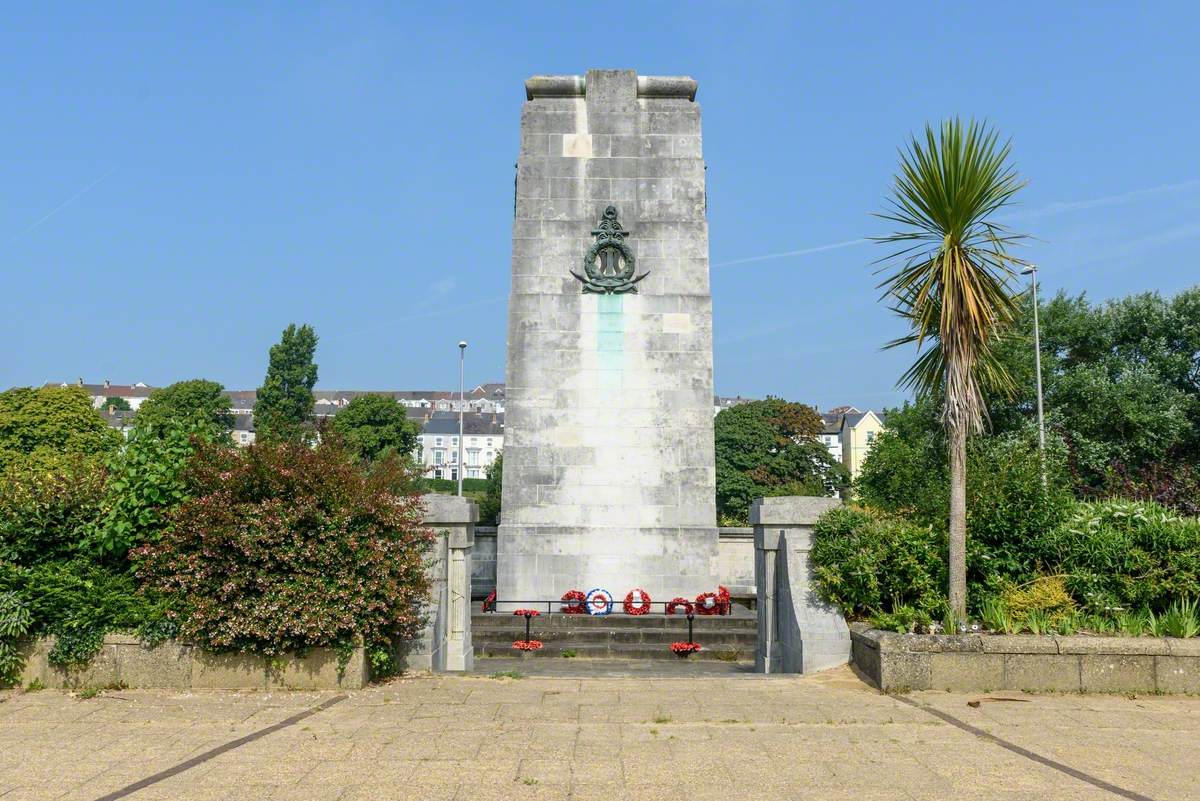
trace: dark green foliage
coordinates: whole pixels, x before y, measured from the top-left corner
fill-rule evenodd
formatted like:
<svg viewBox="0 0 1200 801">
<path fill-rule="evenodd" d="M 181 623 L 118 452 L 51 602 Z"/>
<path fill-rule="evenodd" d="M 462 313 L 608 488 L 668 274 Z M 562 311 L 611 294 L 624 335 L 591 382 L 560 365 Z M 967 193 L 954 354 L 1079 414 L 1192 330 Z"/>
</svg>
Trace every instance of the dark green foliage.
<svg viewBox="0 0 1200 801">
<path fill-rule="evenodd" d="M 135 419 L 135 428 L 148 432 L 164 432 L 179 428 L 203 434 L 209 439 L 220 440 L 227 438 L 234 423 L 228 399 L 221 384 L 213 381 L 196 379 L 175 383 L 165 388 L 154 390 L 138 409 Z"/>
<path fill-rule="evenodd" d="M 0 591 L 0 688 L 10 686 L 19 680 L 23 661 L 18 650 L 19 643 L 29 631 L 32 621 L 28 608 L 17 593 L 10 591 Z"/>
<path fill-rule="evenodd" d="M 968 544 L 968 580 L 992 592 L 1005 577 L 1024 580 L 1036 571 L 1037 556 L 1029 546 L 1041 533 L 1058 525 L 1072 505 L 1062 443 L 1055 437 L 1049 438 L 1045 464 L 1048 482 L 1043 490 L 1035 430 L 1027 429 L 1001 436 L 976 437 L 969 443 L 967 476 Z M 860 501 L 871 506 L 908 517 L 915 522 L 945 531 L 949 502 L 946 455 L 938 430 L 927 427 L 932 405 L 926 402 L 889 412 L 888 425 L 868 456 L 855 486 Z"/>
<path fill-rule="evenodd" d="M 945 602 L 946 570 L 946 536 L 930 527 L 911 523 L 901 518 L 861 507 L 847 506 L 829 511 L 819 519 L 813 530 L 812 564 L 822 598 L 838 605 L 847 616 L 862 617 L 880 613 L 895 613 L 906 607 L 925 615 L 940 614 Z"/>
<path fill-rule="evenodd" d="M 36 453 L 63 454 L 69 453 L 99 456 L 117 449 L 121 442 L 121 434 L 108 426 L 92 406 L 90 398 L 81 387 L 49 387 L 36 389 L 16 388 L 0 393 L 0 467 L 21 455 Z"/>
<path fill-rule="evenodd" d="M 318 370 L 313 360 L 318 339 L 313 329 L 307 324 L 298 327 L 291 323 L 282 333 L 281 341 L 271 347 L 268 368 L 263 386 L 258 389 L 254 415 L 254 422 L 258 439 L 264 441 L 298 442 L 307 438 L 310 430 L 309 421 L 314 403 L 312 390 L 317 380 Z"/>
<path fill-rule="evenodd" d="M 492 465 L 488 468 L 484 494 L 479 504 L 479 523 L 483 525 L 499 525 L 500 519 L 502 495 L 502 454 L 498 454 Z"/>
<path fill-rule="evenodd" d="M 845 468 L 833 460 L 828 450 L 816 439 L 822 428 L 821 418 L 811 407 L 774 398 L 769 398 L 724 409 L 715 418 L 716 498 L 718 518 L 725 524 L 745 524 L 751 502 L 756 498 L 785 495 L 828 496 L 849 484 Z"/>
<path fill-rule="evenodd" d="M 106 397 L 103 403 L 103 408 L 118 411 L 131 411 L 131 407 L 127 400 L 121 397 L 114 396 Z"/>
<path fill-rule="evenodd" d="M 428 477 L 418 479 L 422 492 L 444 494 L 457 494 L 457 481 L 453 480 Z M 480 496 L 487 491 L 487 479 L 471 478 L 463 478 L 464 495 Z"/>
<path fill-rule="evenodd" d="M 1163 507 L 1149 502 L 1106 501 L 1080 504 L 1064 522 L 1031 544 L 1041 559 L 1065 575 L 1069 591 L 1078 602 L 1092 609 L 1102 610 L 1147 608 L 1155 612 L 1164 611 L 1176 598 L 1200 596 L 1200 519 L 1179 517 Z"/>
<path fill-rule="evenodd" d="M 374 461 L 388 454 L 395 454 L 405 458 L 410 457 L 415 449 L 420 428 L 416 422 L 407 419 L 405 408 L 390 397 L 379 395 L 364 395 L 352 399 L 349 404 L 332 419 L 330 426 L 341 435 L 347 448 L 360 459 Z"/>
<path fill-rule="evenodd" d="M 149 587 L 176 598 L 182 610 L 180 636 L 212 650 L 235 650 L 274 655 L 321 646 L 339 647 L 351 643 L 388 647 L 415 635 L 429 587 L 423 560 L 433 534 L 421 525 L 421 509 L 411 466 L 397 458 L 384 458 L 365 471 L 334 436 L 313 447 L 291 443 L 257 444 L 241 451 L 202 445 L 186 472 L 188 499 L 173 516 L 173 523 L 158 540 L 136 549 L 137 574 Z"/>
</svg>

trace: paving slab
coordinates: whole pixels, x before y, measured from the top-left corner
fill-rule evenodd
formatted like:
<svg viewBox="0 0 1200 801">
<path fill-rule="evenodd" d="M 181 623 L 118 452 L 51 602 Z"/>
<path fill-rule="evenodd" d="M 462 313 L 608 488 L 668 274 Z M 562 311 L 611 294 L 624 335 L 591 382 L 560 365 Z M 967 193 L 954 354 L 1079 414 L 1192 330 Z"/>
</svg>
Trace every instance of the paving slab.
<svg viewBox="0 0 1200 801">
<path fill-rule="evenodd" d="M 561 665 L 562 674 L 491 679 L 491 673 L 463 676 L 411 676 L 356 692 L 113 690 L 88 699 L 65 691 L 0 692 L 0 800 L 131 798 L 188 801 L 207 799 L 562 799 L 690 798 L 697 799 L 1039 799 L 1198 799 L 1195 765 L 1200 763 L 1200 698 L 1186 697 L 1058 694 L 925 692 L 888 696 L 863 683 L 848 667 L 810 676 L 755 676 L 718 663 L 727 673 L 656 674 L 626 668 L 620 676 L 596 675 L 584 664 Z M 558 665 L 560 660 L 534 660 L 519 667 Z"/>
</svg>

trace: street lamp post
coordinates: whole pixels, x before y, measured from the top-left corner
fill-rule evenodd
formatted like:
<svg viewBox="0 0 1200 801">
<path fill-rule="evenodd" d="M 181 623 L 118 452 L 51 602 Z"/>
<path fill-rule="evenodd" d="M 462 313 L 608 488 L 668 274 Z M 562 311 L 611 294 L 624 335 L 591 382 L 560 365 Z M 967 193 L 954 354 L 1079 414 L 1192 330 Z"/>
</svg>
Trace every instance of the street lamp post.
<svg viewBox="0 0 1200 801">
<path fill-rule="evenodd" d="M 1039 314 L 1037 288 L 1037 265 L 1031 264 L 1021 273 L 1031 276 L 1034 323 L 1036 381 L 1037 399 L 1037 412 L 1039 436 L 1039 457 L 1043 489 L 1047 484 L 1045 464 L 1045 433 L 1043 403 L 1042 374 L 1040 355 L 1040 343 Z"/>
<path fill-rule="evenodd" d="M 464 438 L 464 422 L 465 388 L 464 382 L 465 350 L 467 346 L 466 340 L 458 342 L 460 353 L 460 394 L 459 425 L 457 463 L 457 494 L 461 497 L 463 493 L 463 483 L 464 463 L 463 458 L 464 450 L 463 446 Z"/>
</svg>

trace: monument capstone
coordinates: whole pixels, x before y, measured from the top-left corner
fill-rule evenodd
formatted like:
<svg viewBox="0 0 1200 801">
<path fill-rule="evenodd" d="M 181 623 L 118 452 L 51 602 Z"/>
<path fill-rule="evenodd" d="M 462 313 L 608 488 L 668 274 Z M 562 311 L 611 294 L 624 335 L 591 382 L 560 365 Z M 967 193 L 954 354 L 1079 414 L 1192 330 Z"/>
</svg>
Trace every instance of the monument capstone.
<svg viewBox="0 0 1200 801">
<path fill-rule="evenodd" d="M 536 76 L 527 80 L 517 172 L 509 313 L 502 517 L 497 536 L 497 596 L 503 603 L 556 599 L 569 589 L 607 588 L 618 600 L 638 586 L 660 601 L 716 589 L 718 536 L 715 524 L 711 305 L 704 165 L 695 81 L 689 78 L 644 76 L 625 70 L 590 70 L 586 76 Z"/>
</svg>

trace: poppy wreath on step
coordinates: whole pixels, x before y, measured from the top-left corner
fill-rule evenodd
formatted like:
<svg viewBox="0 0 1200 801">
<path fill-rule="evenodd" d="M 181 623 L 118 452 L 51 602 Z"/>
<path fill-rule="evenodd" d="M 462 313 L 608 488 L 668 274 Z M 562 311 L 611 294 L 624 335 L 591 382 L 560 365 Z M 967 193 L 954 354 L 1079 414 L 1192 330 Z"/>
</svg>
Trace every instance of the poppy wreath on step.
<svg viewBox="0 0 1200 801">
<path fill-rule="evenodd" d="M 586 595 L 581 591 L 572 589 L 562 595 L 561 598 L 562 603 L 561 610 L 563 614 L 583 614 L 586 612 L 585 605 Z"/>
<path fill-rule="evenodd" d="M 604 589 L 596 588 L 589 591 L 586 596 L 585 605 L 588 613 L 593 616 L 603 616 L 612 612 L 613 600 L 611 593 Z"/>
<path fill-rule="evenodd" d="M 715 615 L 720 613 L 721 609 L 721 604 L 718 594 L 711 592 L 703 592 L 696 597 L 695 602 L 695 612 L 699 615 Z"/>
<path fill-rule="evenodd" d="M 721 607 L 721 614 L 728 614 L 731 609 L 731 597 L 727 588 L 723 585 L 719 585 L 718 590 L 718 597 Z"/>
<path fill-rule="evenodd" d="M 651 609 L 651 599 L 650 595 L 640 588 L 636 588 L 628 593 L 624 600 L 624 610 L 626 614 L 633 616 L 638 616 L 646 614 Z"/>
<path fill-rule="evenodd" d="M 494 590 L 482 601 L 481 611 L 484 612 L 494 611 L 496 603 L 496 593 Z"/>
<path fill-rule="evenodd" d="M 691 602 L 685 598 L 681 597 L 676 597 L 666 605 L 666 615 L 674 615 L 678 610 L 682 609 L 685 614 L 690 614 L 693 610 L 693 606 Z"/>
<path fill-rule="evenodd" d="M 514 642 L 512 648 L 523 651 L 532 651 L 541 649 L 543 645 L 542 641 L 535 640 L 518 640 Z"/>
</svg>

